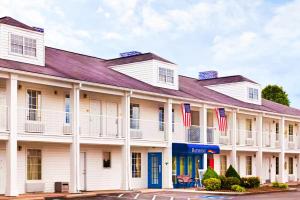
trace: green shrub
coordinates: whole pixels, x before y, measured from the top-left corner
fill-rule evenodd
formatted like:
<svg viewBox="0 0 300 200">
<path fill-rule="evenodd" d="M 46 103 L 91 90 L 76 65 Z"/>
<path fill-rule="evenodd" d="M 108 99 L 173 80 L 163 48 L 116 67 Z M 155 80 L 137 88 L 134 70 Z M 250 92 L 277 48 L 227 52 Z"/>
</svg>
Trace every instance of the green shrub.
<svg viewBox="0 0 300 200">
<path fill-rule="evenodd" d="M 280 188 L 287 189 L 288 188 L 288 184 L 284 183 L 273 182 L 272 185 L 272 187 Z"/>
<path fill-rule="evenodd" d="M 208 191 L 212 191 L 219 190 L 221 187 L 221 181 L 219 179 L 215 178 L 209 178 L 205 180 L 204 181 L 203 185 L 204 185 L 206 190 Z"/>
<path fill-rule="evenodd" d="M 221 182 L 221 188 L 224 189 L 228 189 L 230 190 L 233 184 L 234 185 L 240 185 L 240 180 L 238 178 L 234 177 L 222 177 Z"/>
<path fill-rule="evenodd" d="M 241 178 L 237 171 L 236 171 L 232 165 L 230 165 L 225 174 L 226 177 L 235 177 L 239 179 L 240 181 L 241 179 Z"/>
<path fill-rule="evenodd" d="M 244 177 L 242 178 L 241 179 L 241 186 L 245 187 L 246 188 L 256 188 L 260 186 L 260 181 L 259 177 Z"/>
<path fill-rule="evenodd" d="M 231 190 L 232 190 L 236 192 L 246 192 L 246 189 L 243 187 L 239 185 L 233 185 L 231 186 Z"/>
<path fill-rule="evenodd" d="M 206 179 L 213 178 L 219 179 L 219 178 L 218 174 L 213 170 L 215 169 L 213 169 L 209 167 L 208 167 L 204 174 L 203 173 L 202 184 L 204 184 L 204 182 Z"/>
</svg>

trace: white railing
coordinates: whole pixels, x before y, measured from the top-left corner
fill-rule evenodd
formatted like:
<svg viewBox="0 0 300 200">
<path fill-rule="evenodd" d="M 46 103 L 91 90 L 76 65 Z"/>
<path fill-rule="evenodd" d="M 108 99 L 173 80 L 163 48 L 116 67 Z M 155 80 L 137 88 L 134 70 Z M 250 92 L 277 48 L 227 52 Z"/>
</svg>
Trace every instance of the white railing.
<svg viewBox="0 0 300 200">
<path fill-rule="evenodd" d="M 201 127 L 200 126 L 192 125 L 192 126 L 186 129 L 186 141 L 190 143 L 204 143 L 204 135 L 201 131 Z"/>
<path fill-rule="evenodd" d="M 263 132 L 263 147 L 278 148 L 279 144 L 279 137 L 278 137 L 279 135 L 275 133 L 267 131 Z"/>
<path fill-rule="evenodd" d="M 0 130 L 1 132 L 9 130 L 8 129 L 8 110 L 7 106 L 1 105 L 0 106 Z"/>
<path fill-rule="evenodd" d="M 207 130 L 207 143 L 210 144 L 230 145 L 231 143 L 231 130 L 221 131 L 216 127 L 208 127 Z"/>
<path fill-rule="evenodd" d="M 122 133 L 122 119 L 121 117 L 117 117 L 91 114 L 80 114 L 80 136 L 83 137 L 93 137 L 97 138 L 101 137 L 114 138 L 120 138 L 124 137 Z"/>
<path fill-rule="evenodd" d="M 286 143 L 285 141 L 286 149 L 290 149 L 291 150 L 299 148 L 298 145 L 299 141 L 299 137 L 298 137 L 294 134 L 292 135 L 287 135 L 287 139 L 285 136 Z"/>
<path fill-rule="evenodd" d="M 151 141 L 165 141 L 167 140 L 165 123 L 163 122 L 156 121 L 143 119 L 130 119 L 130 135 L 131 139 L 139 139 Z"/>
<path fill-rule="evenodd" d="M 256 132 L 254 131 L 242 130 L 238 130 L 237 133 L 237 145 L 242 146 L 256 146 Z"/>
<path fill-rule="evenodd" d="M 51 135 L 68 135 L 72 134 L 71 122 L 72 120 L 72 115 L 71 113 L 55 111 L 51 110 L 44 110 L 24 108 L 18 108 L 18 131 L 19 133 L 28 134 Z"/>
</svg>

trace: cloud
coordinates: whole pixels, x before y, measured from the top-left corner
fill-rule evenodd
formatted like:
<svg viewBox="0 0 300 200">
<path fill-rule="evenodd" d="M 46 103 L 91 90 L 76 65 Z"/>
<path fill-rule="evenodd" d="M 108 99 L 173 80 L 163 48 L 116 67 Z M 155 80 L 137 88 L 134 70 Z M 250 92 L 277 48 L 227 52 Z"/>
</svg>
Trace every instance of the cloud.
<svg viewBox="0 0 300 200">
<path fill-rule="evenodd" d="M 103 33 L 102 34 L 102 38 L 106 40 L 121 40 L 122 38 L 122 37 L 119 33 L 113 32 L 105 32 Z"/>
</svg>

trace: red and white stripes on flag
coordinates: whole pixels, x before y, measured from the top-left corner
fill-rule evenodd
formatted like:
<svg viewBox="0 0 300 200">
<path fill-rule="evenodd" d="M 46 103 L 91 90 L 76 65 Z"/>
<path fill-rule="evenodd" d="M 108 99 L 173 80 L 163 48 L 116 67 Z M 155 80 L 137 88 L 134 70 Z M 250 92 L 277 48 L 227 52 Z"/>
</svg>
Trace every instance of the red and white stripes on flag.
<svg viewBox="0 0 300 200">
<path fill-rule="evenodd" d="M 227 130 L 227 116 L 226 118 L 225 108 L 216 108 L 215 111 L 216 109 L 216 113 L 218 121 L 219 131 L 224 132 Z"/>
<path fill-rule="evenodd" d="M 181 105 L 182 111 L 183 121 L 183 125 L 186 127 L 190 127 L 191 125 L 191 111 L 190 104 L 186 103 L 184 103 Z"/>
</svg>

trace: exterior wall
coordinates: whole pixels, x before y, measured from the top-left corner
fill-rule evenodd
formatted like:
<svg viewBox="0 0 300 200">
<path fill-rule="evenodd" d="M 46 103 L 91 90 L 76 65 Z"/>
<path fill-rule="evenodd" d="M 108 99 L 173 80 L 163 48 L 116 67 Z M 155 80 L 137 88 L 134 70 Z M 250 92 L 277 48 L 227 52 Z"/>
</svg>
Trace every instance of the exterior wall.
<svg viewBox="0 0 300 200">
<path fill-rule="evenodd" d="M 256 163 L 255 165 L 256 161 L 255 152 L 238 152 L 237 155 L 239 157 L 238 166 L 239 172 L 242 177 L 246 177 L 247 176 L 246 173 L 246 156 L 251 156 L 252 158 L 252 175 L 247 175 L 250 176 L 256 176 Z"/>
<path fill-rule="evenodd" d="M 0 47 L 1 45 L 0 54 L 0 58 L 4 59 L 13 60 L 21 62 L 33 64 L 43 66 L 45 66 L 45 55 L 44 38 L 44 34 L 42 33 L 37 32 L 10 26 L 4 24 L 0 24 Z M 37 47 L 36 52 L 37 56 L 36 57 L 32 57 L 23 55 L 14 54 L 10 52 L 10 35 L 11 33 L 18 34 L 16 35 L 24 36 L 29 38 L 36 39 L 36 43 Z"/>
<path fill-rule="evenodd" d="M 111 68 L 119 72 L 127 75 L 134 78 L 146 83 L 159 87 L 178 90 L 178 69 L 177 65 L 172 64 L 159 61 L 155 60 L 149 60 L 147 61 L 139 62 L 121 65 L 116 65 Z M 158 71 L 159 67 L 167 68 L 170 69 L 174 70 L 174 84 L 172 84 L 160 83 L 158 77 Z"/>
<path fill-rule="evenodd" d="M 261 105 L 261 87 L 260 85 L 248 82 L 239 82 L 237 83 L 232 83 L 216 85 L 205 86 L 208 88 L 221 93 L 227 95 L 231 97 L 245 102 L 250 103 Z M 249 87 L 258 89 L 258 100 L 252 100 L 248 98 L 248 89 Z"/>
<path fill-rule="evenodd" d="M 227 168 L 229 167 L 230 163 L 230 152 L 228 151 L 221 151 L 221 153 L 219 154 L 215 154 L 214 157 L 214 168 L 217 173 L 220 174 L 221 169 L 221 165 L 220 156 L 226 156 L 227 162 Z"/>
</svg>

